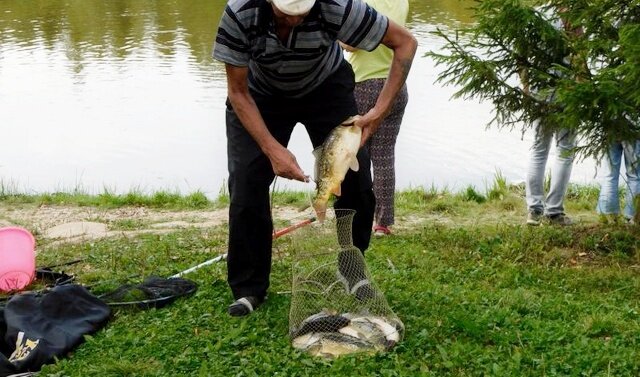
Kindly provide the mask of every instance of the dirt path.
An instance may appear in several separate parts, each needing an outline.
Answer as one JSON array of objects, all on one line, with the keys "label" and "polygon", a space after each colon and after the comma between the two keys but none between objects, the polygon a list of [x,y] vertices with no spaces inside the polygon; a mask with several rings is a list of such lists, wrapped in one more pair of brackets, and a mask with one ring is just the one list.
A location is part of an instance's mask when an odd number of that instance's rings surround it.
[{"label": "dirt path", "polygon": [[[225,224],[228,220],[228,209],[188,211],[176,211],[158,210],[141,207],[128,207],[113,209],[106,209],[91,207],[63,206],[31,206],[9,207],[0,205],[0,227],[9,226],[21,226],[30,230],[39,237],[56,242],[78,242],[115,236],[133,236],[144,233],[167,233],[182,228],[202,228],[213,227]],[[283,220],[293,220],[305,215],[294,208],[275,208],[273,214],[274,219]]]},{"label": "dirt path", "polygon": [[[126,207],[111,209],[92,207],[49,205],[9,205],[0,203],[0,226],[21,226],[30,230],[40,239],[52,244],[81,242],[109,237],[122,236],[128,237],[146,233],[162,234],[185,228],[209,228],[226,224],[228,220],[228,209],[179,211],[173,210],[160,210],[143,207]],[[427,224],[439,224],[445,226],[476,226],[482,224],[522,224],[525,212],[517,209],[487,210],[483,209],[469,214],[416,212],[397,214],[394,228],[396,232],[423,226]],[[311,210],[303,211],[293,207],[277,207],[273,209],[273,220],[294,223],[312,216]],[[598,221],[595,212],[588,210],[572,212],[572,217],[579,223],[588,223]]]}]

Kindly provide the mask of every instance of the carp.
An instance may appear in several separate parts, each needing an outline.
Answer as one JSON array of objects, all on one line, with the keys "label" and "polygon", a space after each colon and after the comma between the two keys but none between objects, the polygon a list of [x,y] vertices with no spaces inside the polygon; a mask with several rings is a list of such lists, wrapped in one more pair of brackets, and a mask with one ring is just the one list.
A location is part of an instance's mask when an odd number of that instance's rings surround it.
[{"label": "carp", "polygon": [[339,315],[329,315],[322,313],[318,313],[304,320],[299,328],[294,332],[293,337],[298,337],[313,332],[335,332],[351,323],[348,319]]},{"label": "carp", "polygon": [[314,356],[319,356],[327,358],[334,358],[343,355],[361,352],[369,352],[373,353],[375,350],[371,345],[366,342],[361,341],[355,338],[338,333],[325,333],[320,343],[320,347],[309,349],[310,354]]},{"label": "carp", "polygon": [[308,352],[312,355],[330,358],[358,352],[367,352],[371,353],[390,350],[399,342],[404,331],[404,326],[398,318],[388,318],[365,313],[359,314],[348,313],[339,314],[329,314],[324,309],[323,312],[313,315],[304,320],[298,331],[293,332],[293,346],[297,349]]},{"label": "carp", "polygon": [[315,149],[313,153],[316,158],[315,171],[316,193],[313,202],[313,207],[319,221],[324,221],[326,214],[327,204],[332,194],[339,196],[341,195],[341,184],[345,177],[349,169],[356,171],[360,170],[357,158],[357,154],[360,147],[362,132],[362,128],[352,125],[361,116],[357,115],[349,118],[332,130],[327,138],[321,146]]}]

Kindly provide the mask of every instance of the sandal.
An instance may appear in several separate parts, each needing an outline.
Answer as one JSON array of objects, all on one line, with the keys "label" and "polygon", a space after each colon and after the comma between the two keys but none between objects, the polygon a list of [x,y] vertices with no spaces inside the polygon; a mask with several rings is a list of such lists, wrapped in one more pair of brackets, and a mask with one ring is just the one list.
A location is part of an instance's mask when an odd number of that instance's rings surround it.
[{"label": "sandal", "polygon": [[344,284],[346,291],[350,294],[354,295],[357,299],[361,301],[365,301],[371,299],[376,298],[376,292],[374,288],[370,285],[370,281],[366,277],[356,282],[351,286],[347,279],[340,271],[337,271],[337,276],[338,280]]},{"label": "sandal", "polygon": [[377,236],[381,236],[390,235],[391,233],[391,231],[388,227],[380,225],[376,225],[373,227],[374,235]]},{"label": "sandal", "polygon": [[355,284],[351,289],[350,293],[354,294],[356,298],[361,301],[364,301],[373,299],[377,297],[376,291],[370,284],[368,279],[364,279]]},{"label": "sandal", "polygon": [[236,317],[246,316],[255,310],[259,306],[264,302],[264,298],[260,298],[255,296],[247,296],[239,299],[235,301],[228,307],[228,311],[229,315]]}]

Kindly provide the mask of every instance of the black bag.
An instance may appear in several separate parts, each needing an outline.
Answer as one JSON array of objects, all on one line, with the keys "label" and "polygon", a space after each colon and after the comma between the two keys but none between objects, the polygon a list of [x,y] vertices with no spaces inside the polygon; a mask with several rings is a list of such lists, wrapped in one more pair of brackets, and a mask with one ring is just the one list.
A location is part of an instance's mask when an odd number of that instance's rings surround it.
[{"label": "black bag", "polygon": [[111,311],[108,306],[81,286],[70,284],[55,287],[43,293],[27,293],[14,296],[7,303],[5,308],[0,310],[0,377],[27,371],[38,371],[43,365],[63,356],[80,344],[85,334],[91,334],[103,327],[109,319]]}]

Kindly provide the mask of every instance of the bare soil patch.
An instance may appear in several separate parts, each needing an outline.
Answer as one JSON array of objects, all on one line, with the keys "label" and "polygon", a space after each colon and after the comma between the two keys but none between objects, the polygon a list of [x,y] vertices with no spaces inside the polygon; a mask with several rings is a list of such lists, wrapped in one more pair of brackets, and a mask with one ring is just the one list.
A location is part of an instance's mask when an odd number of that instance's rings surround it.
[{"label": "bare soil patch", "polygon": [[[144,207],[126,207],[114,209],[107,209],[91,207],[65,206],[50,206],[46,205],[10,207],[0,205],[0,226],[21,226],[30,230],[42,238],[58,242],[77,242],[115,236],[133,236],[144,233],[166,233],[182,228],[203,228],[220,226],[228,222],[228,209],[176,211],[151,209]],[[273,209],[273,218],[286,221],[293,220],[302,216],[301,212],[294,208],[278,207]],[[131,229],[123,229],[123,224],[132,223]]]}]

